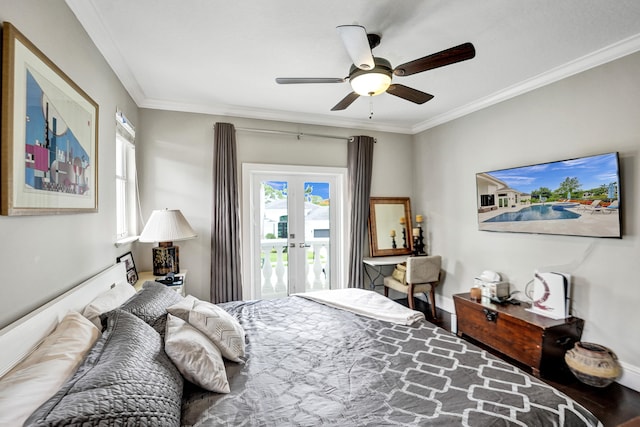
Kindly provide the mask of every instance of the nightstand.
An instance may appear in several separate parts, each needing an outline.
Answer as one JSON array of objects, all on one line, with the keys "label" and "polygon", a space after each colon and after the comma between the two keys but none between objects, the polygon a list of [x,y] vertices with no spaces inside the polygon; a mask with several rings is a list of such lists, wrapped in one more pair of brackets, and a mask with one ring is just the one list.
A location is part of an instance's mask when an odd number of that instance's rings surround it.
[{"label": "nightstand", "polygon": [[[152,271],[147,271],[138,273],[138,279],[134,286],[136,291],[140,291],[143,284],[147,281],[154,281],[159,278],[163,278],[165,276],[155,276]],[[186,283],[187,270],[183,270],[174,276],[178,278],[182,278],[182,285],[166,285],[169,287],[179,293],[180,295],[185,296],[186,294]]]}]

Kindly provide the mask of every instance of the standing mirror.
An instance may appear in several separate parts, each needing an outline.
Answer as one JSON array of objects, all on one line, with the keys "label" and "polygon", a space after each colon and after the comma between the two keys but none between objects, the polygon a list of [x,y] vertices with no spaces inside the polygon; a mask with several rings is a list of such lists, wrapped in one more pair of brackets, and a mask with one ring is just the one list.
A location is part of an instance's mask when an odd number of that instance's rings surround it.
[{"label": "standing mirror", "polygon": [[411,246],[412,238],[411,233],[412,229],[410,201],[409,197],[371,197],[370,202],[369,225],[369,239],[371,256],[387,256],[411,254],[412,250]]}]

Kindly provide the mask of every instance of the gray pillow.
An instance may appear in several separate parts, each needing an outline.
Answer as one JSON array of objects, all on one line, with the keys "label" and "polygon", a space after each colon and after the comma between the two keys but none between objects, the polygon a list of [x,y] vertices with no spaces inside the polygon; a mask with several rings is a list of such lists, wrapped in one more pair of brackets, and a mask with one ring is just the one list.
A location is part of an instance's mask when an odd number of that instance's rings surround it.
[{"label": "gray pillow", "polygon": [[103,425],[170,426],[180,426],[181,401],[184,379],[164,351],[161,336],[139,318],[127,312],[117,309],[107,314],[107,327],[102,336],[90,351],[78,370],[57,393],[32,414],[24,426],[59,425],[85,427]]},{"label": "gray pillow", "polygon": [[166,323],[167,307],[176,304],[184,298],[174,290],[161,283],[150,281],[146,281],[139,292],[123,304],[120,309],[133,314],[141,319],[151,326],[164,337]]}]

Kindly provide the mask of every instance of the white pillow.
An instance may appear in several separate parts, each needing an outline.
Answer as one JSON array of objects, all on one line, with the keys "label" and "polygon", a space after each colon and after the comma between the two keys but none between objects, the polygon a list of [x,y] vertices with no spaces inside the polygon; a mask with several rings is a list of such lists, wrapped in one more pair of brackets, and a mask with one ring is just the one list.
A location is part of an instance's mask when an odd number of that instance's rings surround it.
[{"label": "white pillow", "polygon": [[102,329],[100,318],[101,314],[108,312],[120,306],[137,292],[135,290],[128,282],[119,282],[112,288],[99,295],[86,306],[83,312],[84,316],[91,321],[100,329]]},{"label": "white pillow", "polygon": [[0,379],[0,425],[5,426],[22,425],[27,418],[41,405],[53,395],[77,369],[87,353],[100,335],[100,331],[92,323],[79,313],[70,311],[62,320],[51,334],[28,356]]},{"label": "white pillow", "polygon": [[184,320],[204,334],[219,348],[223,356],[228,359],[235,362],[241,362],[242,358],[245,354],[245,333],[239,322],[223,309],[211,303],[200,300],[188,294],[181,302],[167,308],[168,312]]},{"label": "white pillow", "polygon": [[222,393],[229,393],[230,390],[223,359],[219,349],[203,334],[180,318],[167,314],[165,341],[165,352],[173,362],[184,377],[193,383],[207,390]]}]

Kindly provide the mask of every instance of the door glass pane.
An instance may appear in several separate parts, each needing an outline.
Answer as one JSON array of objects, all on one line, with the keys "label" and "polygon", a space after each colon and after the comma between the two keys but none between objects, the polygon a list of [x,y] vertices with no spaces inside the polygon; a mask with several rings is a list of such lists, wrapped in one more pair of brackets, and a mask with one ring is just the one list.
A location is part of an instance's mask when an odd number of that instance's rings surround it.
[{"label": "door glass pane", "polygon": [[255,189],[253,202],[256,207],[251,215],[254,220],[252,224],[252,271],[254,294],[257,298],[280,298],[294,293],[330,289],[334,281],[332,259],[336,255],[330,241],[335,238],[334,208],[329,202],[337,188],[332,177],[288,174],[264,174],[256,179],[253,184]]},{"label": "door glass pane", "polygon": [[284,181],[270,181],[261,181],[260,204],[260,240],[261,286],[260,293],[262,298],[273,298],[284,297],[288,295],[288,250],[287,246],[288,228],[288,183]]},{"label": "door glass pane", "polygon": [[304,182],[304,193],[305,265],[305,291],[330,289],[330,209],[330,184],[326,182]]}]

